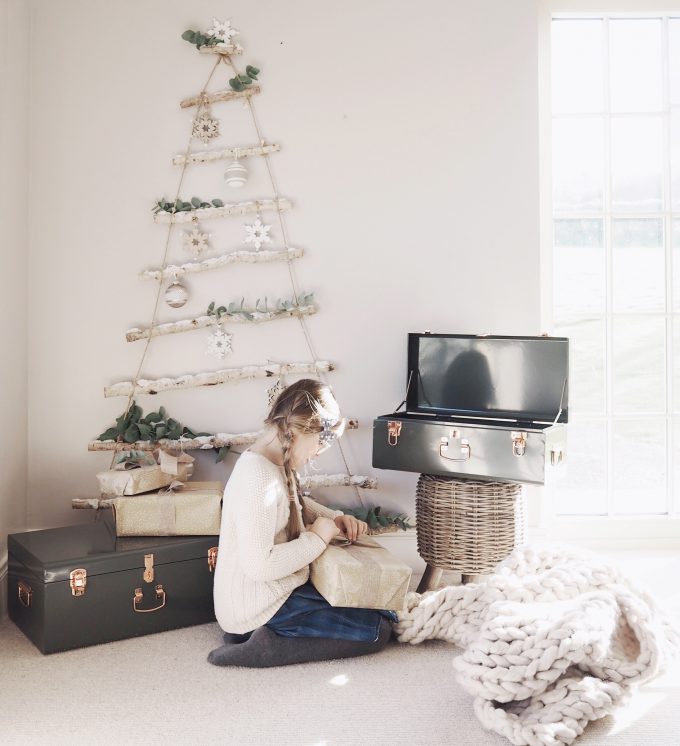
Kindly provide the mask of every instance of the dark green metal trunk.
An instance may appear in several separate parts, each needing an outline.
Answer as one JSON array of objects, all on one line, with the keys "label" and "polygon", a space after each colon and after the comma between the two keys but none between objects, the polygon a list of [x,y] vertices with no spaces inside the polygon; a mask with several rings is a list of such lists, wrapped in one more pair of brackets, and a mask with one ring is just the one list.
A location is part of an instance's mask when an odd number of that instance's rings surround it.
[{"label": "dark green metal trunk", "polygon": [[[50,653],[187,626],[214,621],[211,552],[218,544],[218,536],[176,537],[116,537],[113,523],[109,518],[90,524],[12,534],[8,537],[9,564],[8,591],[10,617],[43,653]],[[75,570],[86,570],[85,585],[82,594],[72,588],[71,573]]]}]

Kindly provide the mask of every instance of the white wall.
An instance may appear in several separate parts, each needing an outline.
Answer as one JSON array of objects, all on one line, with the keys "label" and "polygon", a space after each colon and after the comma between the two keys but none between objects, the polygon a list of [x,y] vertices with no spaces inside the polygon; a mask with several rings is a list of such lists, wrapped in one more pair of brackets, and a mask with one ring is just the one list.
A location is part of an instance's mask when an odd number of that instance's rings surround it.
[{"label": "white wall", "polygon": [[[86,443],[111,424],[125,406],[125,398],[103,398],[104,385],[133,377],[145,344],[125,342],[125,329],[150,322],[156,285],[137,279],[138,270],[160,263],[167,229],[152,222],[150,209],[156,197],[174,197],[180,172],[169,159],[186,148],[191,116],[177,103],[200,89],[213,63],[179,37],[186,28],[201,28],[228,11],[246,49],[242,62],[260,66],[263,92],[254,102],[265,137],[284,147],[272,160],[280,190],[297,205],[288,218],[290,244],[307,250],[294,269],[301,290],[314,290],[322,312],[307,321],[317,355],[338,364],[330,378],[345,414],[359,418],[363,429],[348,433],[342,443],[352,472],[379,476],[381,489],[365,499],[413,514],[415,475],[371,469],[371,419],[394,409],[404,394],[408,331],[540,334],[536,0],[508,3],[501,0],[405,2],[372,1],[216,2],[34,0],[31,36],[29,369],[28,508],[31,528],[91,520],[91,514],[71,512],[70,498],[97,495],[96,471],[107,468],[110,456],[88,453]],[[233,326],[235,353],[221,362],[205,356],[203,331],[152,340],[141,375],[151,377],[277,360],[310,360],[298,322],[285,321],[253,328]],[[171,415],[198,429],[236,432],[258,428],[267,408],[264,381],[256,381],[137,399],[147,412],[163,403]],[[291,297],[286,265],[239,267],[191,277],[192,300],[177,312],[161,305],[160,319],[169,320],[205,310],[209,300]],[[227,145],[255,142],[247,111],[236,103],[215,105]],[[188,170],[181,195],[233,198],[223,185],[220,165]],[[235,249],[242,236],[239,220],[205,222],[222,250]],[[226,480],[235,456],[216,468],[209,454],[200,454],[197,476]],[[251,162],[254,176],[243,197],[270,197],[263,162]],[[354,493],[341,490],[319,493],[331,502],[352,505]],[[318,463],[327,471],[343,469],[336,447]],[[175,233],[168,259],[187,260]],[[18,416],[22,405],[2,391]],[[19,347],[24,335],[7,327]],[[11,292],[20,292],[13,280],[4,279]],[[216,79],[221,88],[228,77],[221,71]]]},{"label": "white wall", "polygon": [[29,53],[27,43],[29,24],[27,6],[18,0],[1,0],[0,5],[0,98],[3,110],[0,119],[0,194],[2,239],[0,243],[0,317],[3,326],[2,353],[0,357],[0,411],[2,415],[2,434],[0,441],[0,617],[6,607],[6,534],[26,529],[26,483],[27,461],[26,404],[26,381],[27,323],[26,256],[28,248],[28,209],[27,190]]}]

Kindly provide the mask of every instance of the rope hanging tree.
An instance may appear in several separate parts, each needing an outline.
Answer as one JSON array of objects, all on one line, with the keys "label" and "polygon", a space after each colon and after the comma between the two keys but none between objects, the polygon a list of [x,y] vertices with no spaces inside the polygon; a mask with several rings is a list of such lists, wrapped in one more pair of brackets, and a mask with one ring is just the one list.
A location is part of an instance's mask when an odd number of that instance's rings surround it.
[{"label": "rope hanging tree", "polygon": [[[311,294],[300,295],[293,269],[293,260],[300,258],[304,251],[290,246],[284,212],[292,208],[292,203],[280,194],[269,155],[280,150],[280,145],[268,142],[263,136],[252,99],[262,90],[251,82],[260,71],[250,66],[241,74],[231,57],[242,53],[243,48],[230,40],[237,33],[228,22],[215,22],[218,26],[206,35],[188,30],[182,37],[195,44],[201,54],[216,56],[212,69],[199,93],[180,102],[180,108],[198,107],[185,153],[174,156],[173,162],[180,170],[174,201],[158,203],[154,211],[154,221],[167,227],[160,267],[141,272],[140,277],[158,282],[149,326],[145,329],[133,328],[126,333],[126,341],[143,341],[143,347],[134,379],[107,386],[105,396],[128,396],[122,420],[127,418],[134,405],[135,394],[222,383],[247,378],[276,376],[280,378],[287,372],[313,374],[332,390],[325,374],[333,370],[335,365],[318,358],[305,322],[306,316],[316,313]],[[214,315],[212,303],[207,315],[161,324],[157,322],[164,281],[186,274],[220,268],[235,262],[260,263],[273,261],[286,263],[293,299],[272,310],[257,307],[250,311],[223,308],[225,321],[243,323],[255,323],[283,318],[296,318],[300,326],[312,363],[285,363],[212,371],[150,381],[140,376],[153,337],[221,324],[220,310]],[[168,264],[168,253],[175,225],[185,223],[197,224],[198,220],[257,214],[256,232],[261,228],[259,214],[267,211],[275,212],[283,242],[282,250],[258,252],[262,241],[271,242],[267,236],[253,232],[250,236],[258,251],[237,251],[200,261],[178,265]],[[209,203],[193,197],[191,203],[182,202],[180,195],[188,166],[213,162],[222,158],[263,157],[272,195],[263,199],[226,204],[217,199]],[[217,134],[217,123],[209,117],[210,104],[240,101],[248,111],[257,141],[246,146],[233,146],[212,150],[191,151],[192,140],[197,137],[205,142]],[[87,448],[91,451],[112,450],[111,469],[120,450],[149,450],[161,445],[165,447],[228,448],[232,445],[252,442],[258,433],[245,433],[241,435],[206,435],[128,442],[117,439],[92,441]],[[319,474],[306,478],[311,486],[353,486],[360,505],[365,505],[359,489],[376,489],[376,479],[351,474],[342,445],[337,442],[346,473],[331,475]],[[207,91],[219,65],[225,65],[233,74],[230,84],[234,90]],[[73,508],[102,507],[97,500],[73,500]],[[359,424],[354,419],[349,421],[349,429],[355,429]]]}]

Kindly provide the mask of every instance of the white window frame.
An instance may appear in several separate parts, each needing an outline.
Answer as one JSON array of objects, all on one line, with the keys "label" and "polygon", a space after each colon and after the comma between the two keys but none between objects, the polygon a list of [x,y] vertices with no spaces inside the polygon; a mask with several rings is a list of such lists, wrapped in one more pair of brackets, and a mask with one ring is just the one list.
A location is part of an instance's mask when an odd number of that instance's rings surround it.
[{"label": "white window frame", "polygon": [[[670,15],[680,16],[680,0],[673,2],[657,2],[652,6],[643,0],[594,0],[539,0],[538,19],[539,157],[540,230],[541,328],[552,329],[554,325],[552,288],[553,280],[553,222],[551,153],[552,149],[552,111],[550,49],[552,18],[557,17],[571,18],[600,17],[645,18]],[[554,494],[546,487],[542,498],[548,502],[544,513],[547,524],[544,529],[552,539],[575,542],[602,548],[677,548],[680,544],[680,515],[654,516],[561,516],[556,513],[557,508]],[[670,238],[671,219],[670,212],[663,217]],[[664,166],[665,187],[669,185],[669,167]],[[668,462],[672,471],[672,453]],[[672,349],[667,349],[667,356],[672,354]],[[672,277],[667,277],[667,282],[672,282]],[[671,375],[669,365],[666,374]],[[676,492],[680,485],[675,485]]]}]

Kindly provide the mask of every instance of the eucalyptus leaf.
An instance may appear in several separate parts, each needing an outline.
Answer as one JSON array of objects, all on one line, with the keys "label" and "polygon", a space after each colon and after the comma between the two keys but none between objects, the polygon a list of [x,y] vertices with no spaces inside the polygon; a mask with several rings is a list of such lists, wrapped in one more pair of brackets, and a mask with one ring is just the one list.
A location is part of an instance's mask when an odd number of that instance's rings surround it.
[{"label": "eucalyptus leaf", "polygon": [[181,38],[187,41],[194,43],[196,35],[195,31],[189,29],[182,33]]},{"label": "eucalyptus leaf", "polygon": [[216,207],[222,207],[224,206],[224,202],[220,199],[218,198],[216,198],[212,200],[212,204]]},{"label": "eucalyptus leaf", "polygon": [[138,421],[137,426],[142,440],[150,440],[152,436],[152,432],[153,428],[149,425]]},{"label": "eucalyptus leaf", "polygon": [[105,440],[116,440],[119,433],[118,429],[114,427],[108,429],[103,433],[99,435],[97,439],[102,441]]},{"label": "eucalyptus leaf", "polygon": [[131,424],[125,432],[124,437],[125,442],[129,443],[133,443],[140,439],[140,434],[138,426],[135,424]]},{"label": "eucalyptus leaf", "polygon": [[218,463],[222,461],[230,450],[230,446],[226,445],[219,448],[217,452],[216,461],[214,462]]},{"label": "eucalyptus leaf", "polygon": [[191,198],[191,204],[195,207],[200,207],[201,203],[201,201],[199,197],[195,196]]},{"label": "eucalyptus leaf", "polygon": [[251,78],[257,81],[257,77],[260,72],[261,71],[257,68],[251,65],[247,65],[246,68],[246,74]]}]

